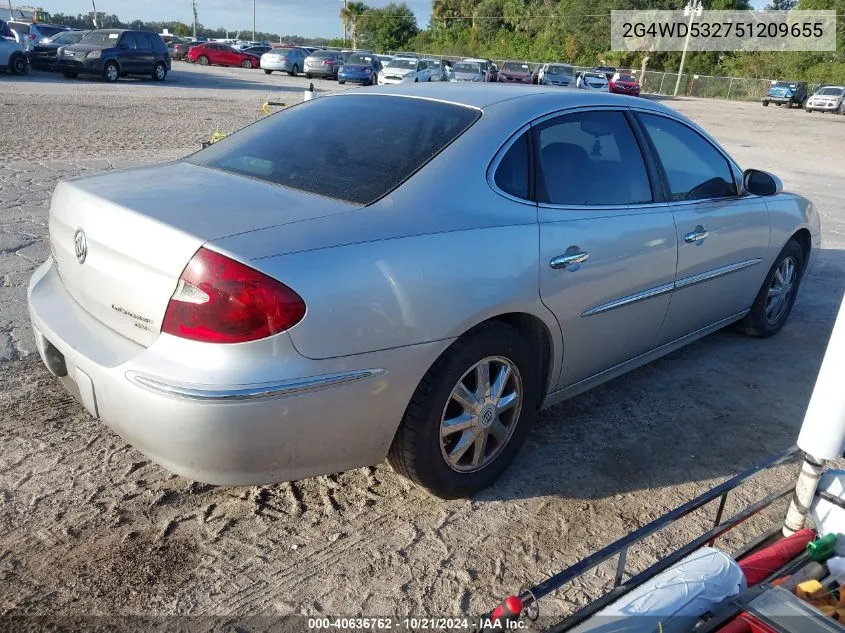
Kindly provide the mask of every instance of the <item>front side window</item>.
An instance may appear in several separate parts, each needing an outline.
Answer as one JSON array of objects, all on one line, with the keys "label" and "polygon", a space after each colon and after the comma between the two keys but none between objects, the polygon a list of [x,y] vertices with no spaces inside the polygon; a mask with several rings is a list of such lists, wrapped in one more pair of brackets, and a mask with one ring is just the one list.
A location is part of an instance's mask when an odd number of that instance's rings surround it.
[{"label": "front side window", "polygon": [[666,117],[647,114],[638,114],[640,119],[651,140],[668,182],[671,201],[695,200],[736,196],[737,190],[732,171],[727,160],[714,146],[696,131],[681,123]]},{"label": "front side window", "polygon": [[565,205],[622,205],[648,203],[653,200],[651,189],[643,157],[635,136],[624,113],[616,111],[597,111],[564,115],[543,123],[536,127],[537,198],[541,202]]},{"label": "front side window", "polygon": [[529,199],[529,147],[528,136],[529,132],[525,132],[509,148],[496,169],[494,179],[497,186],[503,191],[519,198]]},{"label": "front side window", "polygon": [[[476,109],[428,100],[382,95],[344,95],[324,97],[284,110],[218,142],[186,159],[190,163],[219,169],[304,191],[359,204],[369,204],[394,189],[453,141],[479,118],[480,114]],[[358,135],[350,134],[348,125],[338,125],[338,121],[356,121],[373,120],[372,134],[366,143],[361,143]]]}]

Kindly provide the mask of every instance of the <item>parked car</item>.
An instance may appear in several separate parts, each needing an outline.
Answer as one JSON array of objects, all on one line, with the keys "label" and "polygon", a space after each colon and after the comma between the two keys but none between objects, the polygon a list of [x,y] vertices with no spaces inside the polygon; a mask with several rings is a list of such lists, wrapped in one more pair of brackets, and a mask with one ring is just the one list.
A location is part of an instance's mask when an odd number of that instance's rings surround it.
[{"label": "parked car", "polygon": [[168,47],[168,50],[172,60],[182,60],[186,59],[190,48],[198,44],[198,42],[185,39],[179,40],[174,39]]},{"label": "parked car", "polygon": [[254,55],[260,58],[264,54],[272,50],[272,47],[268,46],[259,45],[257,46],[249,46],[241,49],[242,52]]},{"label": "parked car", "polygon": [[[745,334],[762,338],[776,334],[787,321],[806,271],[821,247],[819,215],[811,200],[785,191],[776,176],[739,166],[702,128],[663,104],[613,95],[433,84],[327,95],[281,111],[179,161],[61,181],[53,193],[48,220],[51,255],[30,279],[26,300],[41,361],[92,414],[153,460],[191,480],[227,485],[254,485],[308,477],[377,463],[386,456],[400,473],[441,497],[469,496],[493,482],[517,455],[538,410],[596,386],[735,322]],[[343,122],[368,124],[367,143]],[[695,349],[674,362],[695,362]],[[496,254],[478,266],[478,251]]]},{"label": "parked car", "polygon": [[504,83],[519,83],[528,84],[532,83],[532,67],[528,64],[524,62],[510,61],[506,61],[498,71],[497,81]]},{"label": "parked car", "polygon": [[408,58],[396,57],[390,62],[381,71],[378,76],[378,85],[396,84],[404,82],[409,82],[414,83],[431,81],[431,71],[423,60],[416,58]]},{"label": "parked car", "polygon": [[845,114],[845,87],[841,86],[824,86],[820,88],[807,100],[805,108],[809,112],[819,111],[822,112],[832,112],[841,114]]},{"label": "parked car", "polygon": [[70,27],[65,26],[40,23],[29,23],[10,20],[7,25],[13,30],[17,31],[21,38],[25,49],[28,51],[36,44],[48,41],[50,37],[64,31],[70,30]]},{"label": "parked car", "polygon": [[274,71],[286,72],[291,76],[297,76],[300,71],[304,69],[305,60],[308,55],[306,49],[293,47],[294,48],[275,48],[263,54],[260,59],[260,67],[264,70],[265,74],[270,74]]},{"label": "parked car", "polygon": [[608,81],[617,73],[617,68],[610,66],[597,66],[592,68],[590,72],[602,73]]},{"label": "parked car", "polygon": [[449,81],[449,72],[448,67],[443,60],[426,58],[422,60],[426,66],[430,71],[430,81]]},{"label": "parked car", "polygon": [[34,45],[30,50],[29,57],[32,68],[39,70],[52,70],[56,64],[58,50],[64,46],[75,44],[80,42],[82,38],[91,31],[73,30],[59,32],[53,36],[46,42],[42,42]]},{"label": "parked car", "polygon": [[337,79],[339,84],[343,84],[347,82],[354,83],[359,83],[365,85],[376,85],[377,81],[378,73],[381,69],[381,63],[377,55],[371,52],[358,51],[348,56],[338,71]]},{"label": "parked car", "polygon": [[468,58],[460,61],[467,62],[474,62],[479,64],[484,75],[483,81],[488,82],[496,82],[498,77],[498,67],[491,60],[482,58]]},{"label": "parked car", "polygon": [[803,107],[808,98],[808,91],[807,84],[803,82],[773,81],[766,95],[762,101],[763,106],[767,106],[771,103],[778,105],[787,105],[790,109],[794,106]]},{"label": "parked car", "polygon": [[386,66],[394,57],[393,55],[378,55],[380,61],[382,66]]},{"label": "parked car", "polygon": [[19,75],[26,75],[29,71],[29,63],[24,45],[16,39],[2,33],[8,33],[10,30],[4,21],[0,20],[0,72],[4,72],[9,71],[14,74]]},{"label": "parked car", "polygon": [[609,92],[619,94],[625,94],[633,96],[639,96],[641,88],[638,80],[634,74],[622,73],[616,72],[608,83]]},{"label": "parked car", "polygon": [[453,64],[453,74],[452,81],[457,82],[484,82],[486,76],[481,64],[477,62],[461,61]]},{"label": "parked car", "polygon": [[336,79],[340,67],[343,63],[343,59],[341,51],[324,50],[316,51],[307,56],[305,60],[304,71],[307,78],[318,77]]},{"label": "parked car", "polygon": [[115,82],[123,75],[140,75],[149,76],[158,81],[164,81],[171,67],[171,60],[166,46],[157,33],[144,31],[116,29],[101,29],[92,31],[82,38],[79,43],[61,47],[57,53],[56,67],[66,78],[74,78],[81,74],[94,74],[99,75],[108,82]]},{"label": "parked car", "polygon": [[557,63],[547,63],[542,66],[539,72],[538,82],[543,85],[562,86],[569,86],[575,84],[575,70],[573,66],[569,64]]},{"label": "parked car", "polygon": [[188,52],[187,59],[201,65],[214,65],[238,67],[251,69],[260,67],[260,57],[255,55],[237,50],[230,45],[217,42],[208,42],[192,46]]},{"label": "parked car", "polygon": [[604,73],[598,72],[587,71],[579,74],[576,81],[576,88],[602,92],[609,92],[609,83]]}]

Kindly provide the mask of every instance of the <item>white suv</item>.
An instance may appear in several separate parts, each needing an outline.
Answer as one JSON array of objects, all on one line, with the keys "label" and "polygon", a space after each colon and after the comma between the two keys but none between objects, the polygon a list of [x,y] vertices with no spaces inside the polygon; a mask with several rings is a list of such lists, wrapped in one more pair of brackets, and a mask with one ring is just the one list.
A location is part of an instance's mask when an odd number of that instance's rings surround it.
[{"label": "white suv", "polygon": [[28,73],[29,69],[29,63],[23,45],[14,39],[1,34],[8,31],[7,24],[0,19],[0,72],[4,72],[8,70],[17,75],[24,75]]}]

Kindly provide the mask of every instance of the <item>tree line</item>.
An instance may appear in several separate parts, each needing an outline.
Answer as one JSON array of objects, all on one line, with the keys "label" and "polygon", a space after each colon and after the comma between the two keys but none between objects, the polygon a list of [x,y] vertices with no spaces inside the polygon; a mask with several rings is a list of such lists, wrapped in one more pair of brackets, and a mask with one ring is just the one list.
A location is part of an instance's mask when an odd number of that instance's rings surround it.
[{"label": "tree line", "polygon": [[[343,45],[383,52],[410,50],[430,54],[456,56],[480,56],[498,60],[511,59],[539,62],[560,61],[582,66],[605,64],[625,68],[676,72],[680,63],[681,52],[625,53],[610,50],[610,10],[681,9],[685,0],[433,0],[429,26],[420,29],[413,11],[403,2],[393,2],[381,7],[372,7],[359,0],[348,0],[340,13],[347,37],[343,39],[318,39],[258,32],[257,39],[294,44]],[[817,83],[845,83],[845,0],[774,0],[766,9],[789,10],[835,10],[837,14],[837,50],[833,52],[695,52],[687,54],[685,71],[705,75],[801,80]],[[101,27],[145,28],[159,32],[165,28],[178,35],[191,35],[192,26],[179,22],[122,22],[114,15],[99,14],[98,23]],[[711,10],[745,10],[753,8],[748,0],[704,0],[704,8]],[[91,28],[91,14],[74,16],[55,14],[52,21],[82,28]],[[214,38],[232,37],[235,32],[224,29],[210,29],[199,25],[197,35]],[[241,32],[241,37],[252,37],[250,32]]]}]

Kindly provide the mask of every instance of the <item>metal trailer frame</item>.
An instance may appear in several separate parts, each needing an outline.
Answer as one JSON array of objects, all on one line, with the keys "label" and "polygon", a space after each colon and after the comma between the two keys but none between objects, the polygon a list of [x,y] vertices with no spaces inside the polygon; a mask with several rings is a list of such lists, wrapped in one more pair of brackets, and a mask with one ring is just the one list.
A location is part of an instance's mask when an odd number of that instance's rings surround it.
[{"label": "metal trailer frame", "polygon": [[[598,566],[616,557],[617,563],[613,588],[598,598],[549,628],[544,630],[548,633],[560,633],[570,630],[613,602],[670,567],[701,547],[712,544],[720,537],[780,499],[788,497],[795,489],[795,483],[788,484],[750,504],[732,517],[722,520],[729,493],[762,472],[802,456],[800,449],[794,446],[771,457],[762,463],[731,478],[561,571],[534,586],[522,588],[516,595],[524,606],[521,614],[533,621],[539,617],[538,601]],[[712,528],[623,583],[629,548],[651,535],[718,499],[719,503]],[[765,544],[782,530],[782,522],[774,526],[733,554],[734,558],[739,558]],[[494,611],[480,618],[482,622],[494,621]]]}]

